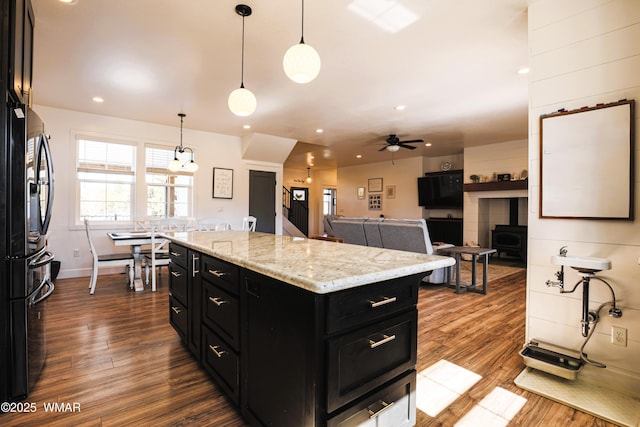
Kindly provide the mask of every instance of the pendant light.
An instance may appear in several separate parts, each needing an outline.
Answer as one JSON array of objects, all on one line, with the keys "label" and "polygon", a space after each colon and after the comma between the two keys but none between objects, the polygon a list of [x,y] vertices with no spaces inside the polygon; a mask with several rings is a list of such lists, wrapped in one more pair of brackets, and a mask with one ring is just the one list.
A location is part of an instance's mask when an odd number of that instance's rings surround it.
[{"label": "pendant light", "polygon": [[319,55],[315,49],[304,42],[304,0],[302,0],[302,29],[300,42],[288,49],[284,56],[283,63],[283,67],[286,75],[293,81],[297,83],[304,84],[309,82],[315,79],[319,73],[321,66],[321,61]]},{"label": "pendant light", "polygon": [[308,175],[306,179],[307,184],[312,182],[312,179],[310,175],[310,169],[309,167],[307,168],[308,174]]},{"label": "pendant light", "polygon": [[241,83],[240,87],[231,93],[228,98],[228,104],[229,108],[235,115],[242,116],[249,116],[256,110],[257,102],[255,95],[249,90],[245,89],[243,80],[244,74],[244,18],[251,15],[252,10],[248,5],[240,4],[236,6],[235,10],[238,15],[242,16],[242,49],[241,72]]},{"label": "pendant light", "polygon": [[[182,143],[183,135],[183,120],[186,114],[182,113],[177,114],[180,118],[180,145],[175,147],[174,152],[174,159],[170,161],[167,167],[171,172],[176,172],[183,168],[187,172],[196,172],[199,168],[197,164],[194,160],[194,154],[193,150],[189,147],[184,147]],[[177,153],[183,153],[188,150],[191,154],[191,160],[183,165],[178,158]]]}]

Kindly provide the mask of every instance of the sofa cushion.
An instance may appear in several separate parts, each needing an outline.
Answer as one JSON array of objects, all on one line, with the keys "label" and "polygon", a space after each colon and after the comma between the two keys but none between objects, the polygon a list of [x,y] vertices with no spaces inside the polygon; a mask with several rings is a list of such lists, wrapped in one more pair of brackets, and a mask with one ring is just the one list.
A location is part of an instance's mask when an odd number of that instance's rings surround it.
[{"label": "sofa cushion", "polygon": [[343,238],[345,243],[361,245],[367,246],[367,241],[364,230],[364,219],[350,219],[341,218],[331,222],[335,237]]},{"label": "sofa cushion", "polygon": [[379,229],[379,224],[384,220],[382,219],[371,218],[366,220],[363,224],[363,226],[367,243],[368,246],[377,247],[383,248],[382,240]]}]

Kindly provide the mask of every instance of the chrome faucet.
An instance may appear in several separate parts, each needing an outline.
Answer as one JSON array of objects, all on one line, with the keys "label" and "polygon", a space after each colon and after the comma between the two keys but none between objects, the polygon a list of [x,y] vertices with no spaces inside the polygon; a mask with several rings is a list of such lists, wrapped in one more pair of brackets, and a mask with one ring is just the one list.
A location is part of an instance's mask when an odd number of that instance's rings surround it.
[{"label": "chrome faucet", "polygon": [[[562,294],[564,290],[564,267],[565,266],[561,265],[560,270],[555,273],[555,275],[558,281],[554,281],[548,280],[546,282],[547,287],[556,287],[560,288]],[[559,251],[559,255],[565,258],[568,252],[567,246],[562,246]]]}]

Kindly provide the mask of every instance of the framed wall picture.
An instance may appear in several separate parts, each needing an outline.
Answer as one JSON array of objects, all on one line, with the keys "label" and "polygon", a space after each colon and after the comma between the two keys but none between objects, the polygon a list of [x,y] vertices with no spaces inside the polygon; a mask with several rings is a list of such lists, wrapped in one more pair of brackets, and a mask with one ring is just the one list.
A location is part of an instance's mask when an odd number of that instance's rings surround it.
[{"label": "framed wall picture", "polygon": [[369,178],[368,181],[368,192],[382,192],[383,190],[383,178]]},{"label": "framed wall picture", "polygon": [[368,209],[371,210],[382,210],[382,194],[369,194],[368,199]]},{"label": "framed wall picture", "polygon": [[386,186],[386,198],[389,199],[395,199],[396,195],[396,186],[394,185],[390,185]]},{"label": "framed wall picture", "polygon": [[218,168],[214,167],[213,170],[213,191],[212,198],[233,199],[233,169]]},{"label": "framed wall picture", "polygon": [[364,199],[365,197],[365,187],[358,187],[357,190],[357,198],[360,199]]}]

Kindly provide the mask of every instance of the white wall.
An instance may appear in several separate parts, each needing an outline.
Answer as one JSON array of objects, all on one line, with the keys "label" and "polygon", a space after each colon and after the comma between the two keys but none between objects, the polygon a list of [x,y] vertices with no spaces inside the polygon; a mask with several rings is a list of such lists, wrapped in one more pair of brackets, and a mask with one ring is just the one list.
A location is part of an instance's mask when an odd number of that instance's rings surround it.
[{"label": "white wall", "polygon": [[[581,288],[576,293],[560,295],[558,289],[545,286],[546,280],[553,279],[557,267],[550,264],[550,258],[562,246],[568,246],[569,254],[612,259],[613,269],[598,275],[606,278],[614,289],[623,311],[622,319],[611,318],[604,314],[585,350],[591,359],[607,364],[606,370],[587,365],[580,375],[610,388],[640,395],[640,269],[637,262],[640,252],[640,228],[637,220],[629,222],[559,219],[540,219],[538,210],[539,190],[539,115],[563,108],[567,110],[625,99],[640,99],[640,3],[636,0],[539,0],[529,6],[530,75],[529,190],[529,235],[527,293],[527,339],[535,338],[578,350],[584,341],[580,329],[581,307]],[[590,306],[593,310],[601,303],[611,299],[607,287],[594,281],[591,285]],[[628,346],[623,348],[611,344],[610,331],[612,325],[628,328]],[[565,280],[570,288],[580,277],[570,269],[565,273]],[[635,213],[639,215],[640,187],[636,173],[635,184]],[[636,104],[635,130],[640,129]],[[638,149],[636,144],[635,161],[638,165]]]},{"label": "white wall", "polygon": [[[397,160],[393,163],[389,161],[363,165],[339,168],[337,172],[337,206],[338,214],[347,216],[378,217],[382,214],[388,218],[422,218],[423,210],[418,204],[417,178],[422,176],[422,157],[413,157],[405,159]],[[382,194],[382,210],[368,210],[368,178],[383,178],[383,192],[374,194]],[[395,198],[387,198],[386,190],[389,185],[394,185],[396,191]],[[365,187],[365,199],[357,199],[357,187]]]},{"label": "white wall", "polygon": [[[84,228],[75,218],[76,175],[75,170],[75,134],[97,135],[118,140],[138,142],[138,151],[144,149],[144,143],[162,144],[172,148],[179,144],[180,133],[179,126],[172,127],[52,108],[35,105],[34,109],[44,121],[46,133],[51,135],[51,144],[55,181],[55,190],[52,217],[48,236],[50,249],[61,263],[60,278],[86,276],[90,274],[91,258]],[[242,160],[240,138],[188,129],[188,120],[183,133],[183,144],[194,149],[196,161],[200,169],[195,173],[194,216],[198,218],[213,217],[224,218],[235,228],[241,228],[242,217],[248,214],[249,169],[276,172],[279,189],[282,184],[282,165],[277,164]],[[234,173],[233,199],[212,199],[212,173],[213,167],[232,168]],[[96,229],[92,235],[99,252],[118,252],[106,235],[106,229]],[[144,216],[144,191],[136,195],[137,203],[136,216]],[[276,233],[281,233],[281,211],[277,208]],[[276,192],[276,208],[281,204],[280,192]],[[133,229],[133,223],[122,223],[124,229]],[[80,257],[73,257],[73,249],[79,249]]]}]

